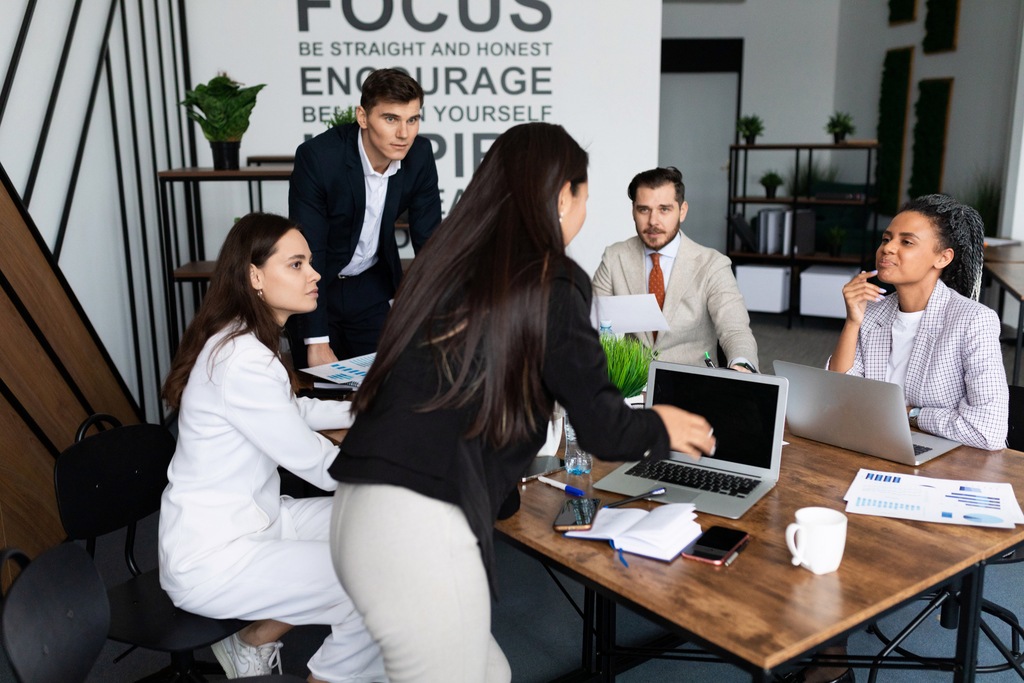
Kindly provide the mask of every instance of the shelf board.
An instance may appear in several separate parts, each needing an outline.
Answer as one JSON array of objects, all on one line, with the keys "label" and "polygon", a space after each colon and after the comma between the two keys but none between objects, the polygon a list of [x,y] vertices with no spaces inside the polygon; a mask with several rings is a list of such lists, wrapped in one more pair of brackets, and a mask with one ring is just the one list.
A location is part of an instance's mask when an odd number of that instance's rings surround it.
[{"label": "shelf board", "polygon": [[833,150],[854,149],[859,150],[880,148],[878,140],[850,140],[840,144],[830,143],[794,143],[790,144],[782,143],[756,143],[752,145],[740,144],[730,145],[730,149],[737,150],[792,150],[796,149],[803,150]]},{"label": "shelf board", "polygon": [[862,206],[875,204],[878,200],[873,197],[862,199],[824,199],[812,197],[781,197],[769,198],[762,196],[731,196],[728,201],[739,204],[758,204],[789,205],[796,204],[802,206],[812,206],[816,205],[823,206],[829,205],[836,206]]},{"label": "shelf board", "polygon": [[730,251],[726,255],[735,262],[740,261],[748,262],[755,261],[770,263],[799,265],[824,264],[859,265],[861,261],[857,255],[848,255],[832,256],[824,252],[800,255],[767,254]]}]

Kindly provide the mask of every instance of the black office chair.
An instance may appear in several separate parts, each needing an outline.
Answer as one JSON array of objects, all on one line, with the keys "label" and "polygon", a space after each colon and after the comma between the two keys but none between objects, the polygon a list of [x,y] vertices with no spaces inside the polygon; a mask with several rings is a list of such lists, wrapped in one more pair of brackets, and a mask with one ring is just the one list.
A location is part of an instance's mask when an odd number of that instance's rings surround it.
[{"label": "black office chair", "polygon": [[[158,570],[142,571],[136,562],[134,548],[137,522],[159,510],[162,493],[167,483],[167,468],[175,448],[174,438],[165,427],[148,424],[122,426],[112,415],[96,414],[86,419],[78,429],[75,443],[58,456],[54,474],[56,495],[61,522],[70,539],[85,540],[89,555],[94,555],[97,537],[122,529],[126,530],[124,556],[132,578],[108,590],[111,616],[108,638],[130,645],[128,653],[137,647],[171,654],[171,665],[145,680],[205,682],[204,674],[224,675],[217,663],[196,662],[193,651],[210,645],[240,630],[247,622],[235,619],[213,619],[193,614],[175,607],[160,585]],[[112,428],[87,436],[91,427],[105,424]],[[278,683],[285,679],[274,677]]]},{"label": "black office chair", "polygon": [[110,620],[110,608],[106,598],[104,585],[89,555],[77,545],[66,543],[47,550],[32,561],[20,550],[6,547],[0,554],[0,569],[10,560],[17,562],[22,569],[0,604],[0,627],[5,652],[19,683],[79,683],[85,680],[104,645]]}]

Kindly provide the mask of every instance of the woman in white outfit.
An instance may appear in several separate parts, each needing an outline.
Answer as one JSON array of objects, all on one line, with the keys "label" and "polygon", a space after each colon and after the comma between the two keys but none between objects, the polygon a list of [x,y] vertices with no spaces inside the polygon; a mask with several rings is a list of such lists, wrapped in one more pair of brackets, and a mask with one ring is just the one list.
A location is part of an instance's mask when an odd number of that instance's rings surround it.
[{"label": "woman in white outfit", "polygon": [[168,471],[169,483],[163,495],[159,526],[160,582],[176,605],[191,612],[215,618],[241,618],[254,622],[212,648],[230,679],[265,674],[279,661],[280,636],[296,624],[328,624],[333,630],[309,662],[309,682],[379,681],[386,680],[379,650],[334,574],[328,540],[332,500],[326,497],[295,500],[280,494],[279,464],[323,490],[337,488],[328,470],[339,449],[315,430],[347,428],[351,423],[349,404],[296,397],[291,373],[278,358],[281,329],[290,315],[316,309],[318,273],[311,267],[309,246],[299,230],[284,217],[252,213],[239,220],[226,237],[205,302],[185,333],[162,392],[169,406],[179,410],[177,447]]}]

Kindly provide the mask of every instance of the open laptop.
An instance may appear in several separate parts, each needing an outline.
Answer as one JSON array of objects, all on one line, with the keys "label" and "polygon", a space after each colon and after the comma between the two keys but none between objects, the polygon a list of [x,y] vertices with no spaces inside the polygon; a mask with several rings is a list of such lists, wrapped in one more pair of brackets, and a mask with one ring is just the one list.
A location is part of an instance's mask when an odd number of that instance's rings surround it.
[{"label": "open laptop", "polygon": [[912,431],[909,424],[903,390],[900,385],[777,360],[773,363],[775,374],[790,379],[790,393],[787,412],[788,428],[795,435],[911,466],[920,465],[961,445],[957,442],[929,434]]},{"label": "open laptop", "polygon": [[717,444],[715,456],[694,460],[691,456],[673,451],[667,460],[626,463],[595,483],[593,488],[633,496],[664,485],[666,494],[650,499],[664,503],[693,503],[698,512],[738,519],[775,485],[779,476],[787,399],[787,380],[781,377],[655,361],[650,366],[645,406],[669,404],[704,416],[714,428]]}]

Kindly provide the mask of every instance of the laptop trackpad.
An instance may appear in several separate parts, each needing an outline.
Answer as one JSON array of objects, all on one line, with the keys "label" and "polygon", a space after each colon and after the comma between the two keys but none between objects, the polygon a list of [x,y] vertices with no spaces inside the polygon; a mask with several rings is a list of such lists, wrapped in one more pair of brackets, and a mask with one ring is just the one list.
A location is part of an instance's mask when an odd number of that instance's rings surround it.
[{"label": "laptop trackpad", "polygon": [[650,500],[665,503],[692,503],[701,495],[701,491],[688,491],[671,487],[667,487],[666,493]]}]

